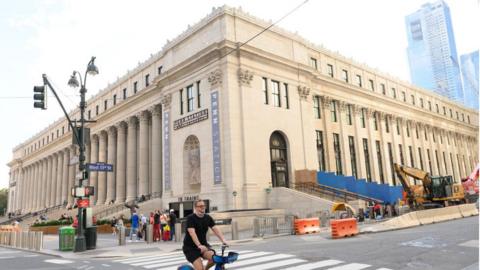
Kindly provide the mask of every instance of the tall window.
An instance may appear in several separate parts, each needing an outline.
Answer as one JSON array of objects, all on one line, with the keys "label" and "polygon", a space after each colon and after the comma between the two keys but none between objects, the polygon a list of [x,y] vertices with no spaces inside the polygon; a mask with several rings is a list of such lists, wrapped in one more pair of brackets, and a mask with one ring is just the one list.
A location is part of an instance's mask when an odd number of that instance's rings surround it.
[{"label": "tall window", "polygon": [[400,127],[399,120],[397,117],[396,122],[397,135],[400,135]]},{"label": "tall window", "polygon": [[138,82],[135,81],[133,85],[134,90],[134,94],[136,94],[138,90]]},{"label": "tall window", "polygon": [[432,111],[432,105],[431,101],[428,101],[429,112],[430,111]]},{"label": "tall window", "polygon": [[[91,119],[91,110],[88,110],[88,119]],[[63,132],[63,129],[62,130]]]},{"label": "tall window", "polygon": [[358,178],[356,162],[356,157],[355,148],[354,139],[353,135],[348,137],[349,141],[349,145],[351,164],[352,176],[354,176],[357,180]]},{"label": "tall window", "polygon": [[383,84],[380,84],[382,93],[384,95],[386,95],[386,91],[385,84],[381,83]]},{"label": "tall window", "polygon": [[443,106],[443,115],[447,116],[446,115],[446,108],[447,107]]},{"label": "tall window", "polygon": [[281,102],[280,85],[278,81],[276,81],[272,80],[272,92],[273,102],[275,107],[281,107]]},{"label": "tall window", "polygon": [[182,116],[184,112],[183,101],[183,89],[180,89],[179,94],[180,109],[180,113]]},{"label": "tall window", "polygon": [[116,104],[117,95],[115,95],[117,94],[113,95],[113,105],[117,105]]},{"label": "tall window", "polygon": [[438,151],[436,149],[435,151],[435,155],[437,166],[438,175],[439,174],[441,174],[440,163],[438,155]]},{"label": "tall window", "polygon": [[390,163],[391,171],[391,175],[393,183],[393,185],[396,185],[396,179],[394,167],[394,162],[392,148],[392,144],[390,143],[388,143],[388,150]]},{"label": "tall window", "polygon": [[331,103],[331,121],[333,122],[337,122],[336,106],[337,102],[334,100],[332,100]]},{"label": "tall window", "polygon": [[329,76],[333,78],[334,77],[333,66],[334,65],[328,64],[327,65],[327,72]]},{"label": "tall window", "polygon": [[405,103],[406,101],[406,95],[405,91],[402,91],[402,99]]},{"label": "tall window", "polygon": [[411,95],[411,99],[412,105],[415,105],[415,99],[414,95]]},{"label": "tall window", "polygon": [[436,112],[439,113],[439,105],[438,104],[434,104],[436,105]]},{"label": "tall window", "polygon": [[317,59],[316,59],[312,57],[310,59],[310,66],[317,70],[318,68],[317,63]]},{"label": "tall window", "polygon": [[432,165],[430,151],[431,150],[427,149],[427,158],[429,166],[430,174],[433,175]]},{"label": "tall window", "polygon": [[418,126],[415,126],[416,138],[419,139],[419,137]]},{"label": "tall window", "polygon": [[200,81],[198,81],[196,82],[197,98],[197,107],[200,108],[201,108],[201,96],[200,85]]},{"label": "tall window", "polygon": [[268,79],[264,77],[262,78],[263,86],[262,84],[263,88],[264,95],[265,101],[264,99],[265,104],[269,104],[268,93]]},{"label": "tall window", "polygon": [[123,90],[123,99],[125,100],[127,97],[127,90],[125,87]]},{"label": "tall window", "polygon": [[424,103],[423,98],[420,98],[420,104],[421,108],[424,108]]},{"label": "tall window", "polygon": [[159,75],[163,72],[162,71],[163,66],[159,66],[157,69],[158,76]]},{"label": "tall window", "polygon": [[356,75],[357,86],[362,87],[362,80],[361,75]]},{"label": "tall window", "polygon": [[316,119],[320,119],[321,118],[320,101],[320,96],[314,96],[313,100],[314,106],[314,114]]},{"label": "tall window", "polygon": [[420,166],[421,170],[424,170],[423,160],[421,148],[419,146],[418,148],[418,152],[419,156]]},{"label": "tall window", "polygon": [[343,175],[342,165],[341,160],[341,156],[340,141],[339,134],[335,133],[333,133],[334,143],[334,147],[336,166],[336,174],[339,175]]},{"label": "tall window", "polygon": [[443,153],[444,166],[445,170],[445,174],[448,174],[447,165],[446,156],[444,150],[443,152],[442,155]]},{"label": "tall window", "polygon": [[353,105],[349,104],[347,106],[347,112],[346,117],[347,123],[348,125],[352,125],[352,106]]},{"label": "tall window", "polygon": [[194,110],[194,100],[193,85],[189,85],[188,87],[187,85],[187,112],[190,112]]},{"label": "tall window", "polygon": [[376,145],[377,159],[379,170],[380,176],[380,180],[383,185],[385,182],[383,171],[382,159],[382,155],[380,141],[378,140],[376,140]]},{"label": "tall window", "polygon": [[[455,171],[453,157],[452,153],[450,153],[451,166],[452,170],[452,175],[455,175]],[[460,170],[460,167],[459,168]]]},{"label": "tall window", "polygon": [[389,120],[387,114],[385,117],[385,125],[386,133],[389,133]]},{"label": "tall window", "polygon": [[377,117],[378,113],[376,111],[373,115],[374,127],[375,130],[378,130],[378,126]]},{"label": "tall window", "polygon": [[403,148],[401,144],[399,144],[399,148],[400,160],[402,165],[405,165],[403,154]]},{"label": "tall window", "polygon": [[96,115],[100,114],[99,113],[99,105],[96,105]]},{"label": "tall window", "polygon": [[406,127],[406,131],[407,137],[410,137],[410,131],[408,122],[407,121]]},{"label": "tall window", "polygon": [[323,132],[318,130],[316,132],[317,156],[319,165],[319,171],[325,171],[326,168],[325,161],[324,145],[323,140]]},{"label": "tall window", "polygon": [[104,111],[107,110],[108,106],[108,100],[105,100],[104,103]]},{"label": "tall window", "polygon": [[462,168],[461,170],[462,167],[461,166],[461,161],[458,153],[457,156],[458,168],[461,175]]},{"label": "tall window", "polygon": [[395,100],[397,96],[396,93],[396,89],[395,88],[391,88],[392,92],[392,96]]},{"label": "tall window", "polygon": [[342,69],[342,80],[348,83],[348,71],[344,69]]},{"label": "tall window", "polygon": [[368,182],[371,182],[372,180],[371,170],[369,154],[368,145],[368,139],[364,138],[363,139],[363,147],[365,159],[365,163],[366,169],[367,178]]},{"label": "tall window", "polygon": [[286,109],[289,109],[289,93],[288,84],[286,83],[284,83],[284,91],[285,89],[284,93],[285,103]]},{"label": "tall window", "polygon": [[409,146],[410,163],[411,168],[412,167],[415,167],[414,163],[414,159],[413,154],[412,146]]},{"label": "tall window", "polygon": [[361,110],[361,124],[362,128],[365,128],[366,127],[365,118],[365,113],[366,115],[365,110],[363,107]]},{"label": "tall window", "polygon": [[148,74],[146,75],[145,76],[145,87],[148,87],[150,82],[149,81],[149,76],[151,75]]},{"label": "tall window", "polygon": [[369,80],[370,90],[373,91],[375,91],[374,85],[374,81],[370,79]]}]

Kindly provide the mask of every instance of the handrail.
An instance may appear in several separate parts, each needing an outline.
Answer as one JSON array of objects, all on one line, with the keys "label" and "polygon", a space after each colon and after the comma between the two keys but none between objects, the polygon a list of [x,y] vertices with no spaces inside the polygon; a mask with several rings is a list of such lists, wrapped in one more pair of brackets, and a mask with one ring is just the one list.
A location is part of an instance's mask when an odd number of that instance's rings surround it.
[{"label": "handrail", "polygon": [[311,193],[319,193],[323,195],[329,196],[333,196],[333,198],[341,198],[345,202],[347,202],[349,198],[352,199],[359,199],[364,200],[370,202],[379,203],[383,203],[383,201],[379,199],[374,198],[355,193],[349,191],[336,188],[316,183],[295,183],[293,187],[297,190],[304,190]]}]

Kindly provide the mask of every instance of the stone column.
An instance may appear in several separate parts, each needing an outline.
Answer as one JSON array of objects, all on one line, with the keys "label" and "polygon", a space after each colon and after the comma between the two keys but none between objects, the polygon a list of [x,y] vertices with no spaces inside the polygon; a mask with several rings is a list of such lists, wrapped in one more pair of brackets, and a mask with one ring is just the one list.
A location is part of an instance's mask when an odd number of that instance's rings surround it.
[{"label": "stone column", "polygon": [[41,209],[43,209],[47,208],[47,200],[48,184],[48,180],[47,182],[48,176],[48,169],[49,157],[46,157],[43,162],[44,163],[43,167],[42,186],[41,206]]},{"label": "stone column", "polygon": [[32,169],[32,177],[30,199],[30,205],[31,203],[30,209],[32,212],[35,211],[35,197],[38,191],[37,190],[36,186],[37,178],[36,173],[37,175],[37,166],[36,162],[31,165]]},{"label": "stone column", "polygon": [[72,195],[68,189],[69,169],[68,165],[69,163],[70,158],[69,151],[68,149],[64,149],[63,152],[62,176],[61,183],[62,181],[61,200],[61,204],[66,204],[67,200],[67,197]]},{"label": "stone column", "polygon": [[32,192],[33,191],[32,184],[33,169],[33,165],[29,165],[27,169],[27,181],[26,198],[25,196],[26,201],[26,205],[24,208],[26,209],[27,213],[30,212],[31,212],[31,208]]},{"label": "stone column", "polygon": [[57,179],[58,173],[57,175],[58,167],[58,156],[57,154],[53,154],[52,157],[52,176],[50,181],[51,181],[50,201],[50,206],[55,206],[56,204],[56,193]]},{"label": "stone column", "polygon": [[137,180],[136,159],[137,161],[136,152],[136,148],[137,134],[136,136],[137,121],[136,117],[131,117],[128,119],[127,150],[127,187],[126,192],[127,196],[126,201],[130,201],[136,199],[137,193],[136,178]]},{"label": "stone column", "polygon": [[21,211],[22,214],[26,213],[24,209],[26,204],[25,201],[26,190],[27,182],[27,177],[26,168],[24,169],[19,169],[20,173],[19,176],[19,180],[21,184],[20,190],[19,194],[20,194],[18,202],[18,207]]},{"label": "stone column", "polygon": [[[98,172],[97,204],[103,204],[105,203],[106,195],[106,185],[107,177],[106,172]],[[107,135],[105,131],[101,131],[99,135],[99,162],[103,162],[106,163],[107,161]]]},{"label": "stone column", "polygon": [[59,152],[57,155],[57,171],[56,184],[55,201],[55,205],[60,205],[62,204],[61,197],[62,186],[63,168],[63,161],[64,163],[63,156],[63,152]]},{"label": "stone column", "polygon": [[340,132],[339,132],[341,157],[342,171],[343,175],[347,176],[349,175],[353,176],[353,175],[350,158],[350,151],[348,151],[348,155],[346,149],[350,149],[348,147],[348,135],[345,134],[344,121],[345,112],[347,109],[347,103],[346,103],[342,101],[337,101],[338,107],[338,118],[339,128]]},{"label": "stone column", "polygon": [[160,197],[162,193],[162,146],[162,130],[161,107],[157,105],[151,108],[152,120],[152,193],[153,197]]},{"label": "stone column", "polygon": [[115,188],[116,186],[115,168],[117,167],[116,160],[117,144],[117,139],[115,127],[114,128],[113,126],[108,128],[108,159],[107,163],[109,164],[113,164],[114,171],[105,173],[107,174],[107,183],[106,202],[104,203],[108,204],[110,201],[115,200],[116,194]]},{"label": "stone column", "polygon": [[[99,156],[98,149],[99,138],[96,134],[91,137],[91,148],[90,159],[90,163],[97,163],[98,161],[98,154]],[[97,201],[98,183],[98,174],[96,171],[92,171],[91,173],[90,171],[90,185],[94,187],[94,195],[90,197],[91,199],[92,204],[95,205]]]},{"label": "stone column", "polygon": [[[362,114],[362,107],[358,105],[352,105],[352,112],[355,134],[354,132],[355,140],[355,145],[357,168],[358,179],[366,179],[366,170],[363,166],[366,164],[364,155],[363,154],[363,139],[360,134],[361,124],[359,124],[359,118]],[[365,127],[367,128],[368,123],[368,119],[365,114]],[[373,136],[372,138],[368,132],[368,138],[373,141]],[[375,178],[378,179],[380,178]]]},{"label": "stone column", "polygon": [[46,189],[45,204],[46,208],[50,207],[52,205],[51,203],[51,199],[50,195],[52,191],[52,175],[53,157],[51,156],[50,155],[47,159],[47,171],[46,184],[47,182]]},{"label": "stone column", "polygon": [[[75,178],[75,174],[77,165],[69,165],[69,169],[67,185],[67,191],[68,191],[70,195],[67,196],[67,203],[69,206],[73,206],[74,202],[74,197],[71,195],[71,191],[74,185]],[[74,146],[70,147],[70,159],[72,159],[75,155],[76,157],[76,148],[77,147]]]},{"label": "stone column", "polygon": [[126,139],[126,130],[127,124],[123,121],[116,124],[117,132],[117,149],[116,168],[115,166],[116,174],[116,182],[115,203],[121,203],[125,201],[126,197],[126,144],[127,146]]},{"label": "stone column", "polygon": [[335,155],[333,147],[333,136],[331,128],[330,108],[332,100],[329,96],[321,96],[322,111],[323,117],[324,132],[325,144],[325,155],[326,153],[325,159],[326,171],[331,172],[335,172]]},{"label": "stone column", "polygon": [[139,170],[139,188],[138,192],[139,196],[148,194],[148,120],[149,116],[147,111],[143,111],[138,115],[139,121],[139,127],[140,131],[139,136],[139,151],[140,149],[139,158],[140,163]]}]

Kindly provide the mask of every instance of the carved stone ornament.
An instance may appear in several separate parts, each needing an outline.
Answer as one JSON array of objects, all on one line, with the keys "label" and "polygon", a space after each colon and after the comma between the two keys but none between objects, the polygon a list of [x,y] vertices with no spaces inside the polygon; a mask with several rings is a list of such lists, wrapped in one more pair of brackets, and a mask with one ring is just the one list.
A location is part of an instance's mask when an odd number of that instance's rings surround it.
[{"label": "carved stone ornament", "polygon": [[323,107],[327,109],[330,109],[330,105],[331,105],[332,98],[328,96],[321,96],[321,100],[322,106]]},{"label": "carved stone ornament", "polygon": [[310,92],[310,88],[305,86],[298,86],[298,93],[301,99],[307,100],[308,97]]},{"label": "carved stone ornament", "polygon": [[347,108],[348,104],[347,103],[343,101],[339,101],[339,111],[341,112],[345,112]]},{"label": "carved stone ornament", "polygon": [[238,77],[238,80],[239,84],[244,86],[251,87],[251,82],[253,79],[254,73],[248,70],[239,68],[237,73]]},{"label": "carved stone ornament", "polygon": [[352,105],[353,111],[353,113],[356,115],[361,115],[362,111],[362,107],[359,105],[354,104]]},{"label": "carved stone ornament", "polygon": [[222,83],[222,71],[219,69],[217,69],[209,74],[208,81],[210,84],[212,89],[216,87],[221,85]]},{"label": "carved stone ornament", "polygon": [[149,110],[152,115],[153,116],[157,116],[155,117],[161,116],[161,106],[159,105],[154,105],[149,108]]},{"label": "carved stone ornament", "polygon": [[161,103],[163,107],[165,110],[170,109],[171,102],[172,98],[172,95],[170,94],[165,94],[161,99]]}]

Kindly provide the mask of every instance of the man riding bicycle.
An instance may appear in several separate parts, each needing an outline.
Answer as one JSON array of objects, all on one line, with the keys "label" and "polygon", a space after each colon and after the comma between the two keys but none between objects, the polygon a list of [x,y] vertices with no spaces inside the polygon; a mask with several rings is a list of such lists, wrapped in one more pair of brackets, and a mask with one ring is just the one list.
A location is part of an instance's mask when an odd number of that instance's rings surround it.
[{"label": "man riding bicycle", "polygon": [[[187,216],[187,232],[184,239],[183,246],[183,251],[187,259],[193,266],[195,270],[204,270],[208,269],[214,265],[212,258],[214,252],[207,241],[206,236],[209,228],[211,228],[214,233],[225,246],[227,243],[219,228],[215,226],[215,223],[212,217],[205,213],[205,202],[199,199],[194,202],[194,213]],[[209,260],[205,268],[204,268],[202,259]]]}]

